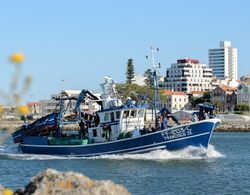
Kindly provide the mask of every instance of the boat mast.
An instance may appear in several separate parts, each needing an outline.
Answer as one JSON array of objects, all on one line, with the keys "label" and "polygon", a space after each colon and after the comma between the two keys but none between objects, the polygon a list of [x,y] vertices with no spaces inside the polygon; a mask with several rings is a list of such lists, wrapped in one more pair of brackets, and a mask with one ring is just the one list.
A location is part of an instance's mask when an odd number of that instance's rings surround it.
[{"label": "boat mast", "polygon": [[160,63],[157,64],[159,65],[155,65],[155,61],[154,54],[155,53],[159,51],[159,48],[155,49],[151,46],[151,54],[152,66],[153,70],[152,73],[154,84],[154,107],[155,123],[155,128],[159,127],[158,126],[157,115],[157,108],[159,112],[161,105],[160,95],[159,93],[158,80],[158,76],[160,65]]},{"label": "boat mast", "polygon": [[64,101],[61,96],[60,94],[60,101],[59,99],[60,103],[60,107],[59,112],[58,119],[57,123],[58,121],[58,130],[57,135],[60,135],[62,132],[62,121],[64,109]]}]

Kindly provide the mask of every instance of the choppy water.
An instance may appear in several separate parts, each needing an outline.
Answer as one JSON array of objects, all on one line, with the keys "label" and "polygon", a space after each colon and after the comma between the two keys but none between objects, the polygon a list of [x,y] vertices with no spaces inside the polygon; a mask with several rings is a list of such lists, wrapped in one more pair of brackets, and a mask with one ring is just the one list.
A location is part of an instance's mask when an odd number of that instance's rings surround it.
[{"label": "choppy water", "polygon": [[10,140],[5,144],[0,146],[0,182],[3,186],[15,189],[22,187],[35,175],[39,172],[48,168],[53,168],[62,171],[74,171],[83,173],[94,179],[109,179],[115,182],[123,185],[133,194],[231,194],[239,194],[250,193],[250,133],[214,133],[208,151],[202,148],[198,148],[190,147],[180,151],[175,152],[163,151],[154,151],[149,153],[143,154],[109,155],[87,158],[71,158],[54,156],[34,155],[21,154],[16,146],[12,145]]}]

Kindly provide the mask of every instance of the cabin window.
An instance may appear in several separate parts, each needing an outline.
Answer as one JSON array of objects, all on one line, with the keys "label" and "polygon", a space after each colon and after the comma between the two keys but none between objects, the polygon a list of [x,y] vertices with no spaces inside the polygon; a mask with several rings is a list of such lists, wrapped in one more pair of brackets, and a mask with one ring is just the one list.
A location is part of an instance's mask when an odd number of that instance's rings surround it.
[{"label": "cabin window", "polygon": [[110,115],[111,121],[114,121],[115,117],[114,119],[114,112],[111,112]]},{"label": "cabin window", "polygon": [[120,111],[117,111],[116,114],[116,119],[120,119]]},{"label": "cabin window", "polygon": [[143,117],[144,113],[144,111],[145,110],[142,109],[138,110],[138,115],[139,117]]},{"label": "cabin window", "polygon": [[129,115],[129,110],[125,110],[123,113],[123,118],[127,118]]},{"label": "cabin window", "polygon": [[136,117],[136,111],[138,110],[131,110],[130,117],[134,117],[132,118]]},{"label": "cabin window", "polygon": [[105,113],[104,117],[104,121],[109,121],[109,113]]},{"label": "cabin window", "polygon": [[97,137],[97,130],[95,129],[93,129],[93,137]]}]

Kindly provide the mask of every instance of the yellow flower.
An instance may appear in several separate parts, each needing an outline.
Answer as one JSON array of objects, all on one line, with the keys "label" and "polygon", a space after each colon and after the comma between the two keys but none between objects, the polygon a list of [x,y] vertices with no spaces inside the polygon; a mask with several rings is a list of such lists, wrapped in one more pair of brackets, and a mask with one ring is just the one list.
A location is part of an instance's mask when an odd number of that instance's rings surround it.
[{"label": "yellow flower", "polygon": [[29,113],[29,110],[28,106],[18,106],[17,109],[21,114],[25,114],[24,115]]},{"label": "yellow flower", "polygon": [[0,105],[0,114],[3,113],[4,109],[3,111],[3,106]]},{"label": "yellow flower", "polygon": [[13,195],[13,191],[7,188],[4,189],[2,194],[5,195]]},{"label": "yellow flower", "polygon": [[14,63],[22,63],[24,60],[24,55],[21,53],[17,53],[13,54],[10,58],[10,62],[11,61]]}]

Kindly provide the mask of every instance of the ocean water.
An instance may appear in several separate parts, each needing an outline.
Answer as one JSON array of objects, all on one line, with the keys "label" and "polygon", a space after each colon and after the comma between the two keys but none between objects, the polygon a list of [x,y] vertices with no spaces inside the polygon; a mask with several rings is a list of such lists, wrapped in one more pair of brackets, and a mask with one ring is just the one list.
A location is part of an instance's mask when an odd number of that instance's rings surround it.
[{"label": "ocean water", "polygon": [[28,183],[31,177],[48,168],[53,168],[62,171],[73,171],[82,173],[93,179],[108,179],[123,185],[133,194],[209,194],[250,194],[250,133],[214,133],[207,151],[203,148],[198,148],[190,147],[183,150],[174,152],[164,151],[154,151],[146,154],[120,155],[107,155],[89,158],[73,158],[50,156],[21,154],[18,148],[12,144],[10,140],[0,146],[0,184],[15,190],[24,186]]}]

